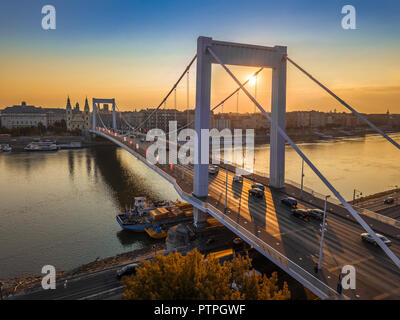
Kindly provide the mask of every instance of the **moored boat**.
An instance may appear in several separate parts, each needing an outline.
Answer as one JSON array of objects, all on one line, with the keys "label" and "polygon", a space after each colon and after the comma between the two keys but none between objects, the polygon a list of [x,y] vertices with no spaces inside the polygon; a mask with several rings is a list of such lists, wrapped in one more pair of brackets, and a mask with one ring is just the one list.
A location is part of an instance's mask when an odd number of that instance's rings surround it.
[{"label": "moored boat", "polygon": [[58,147],[54,141],[35,141],[30,143],[23,149],[26,151],[32,152],[35,151],[58,151],[59,148]]},{"label": "moored boat", "polygon": [[7,144],[1,144],[0,147],[0,152],[9,152],[13,149]]},{"label": "moored boat", "polygon": [[156,239],[162,239],[167,237],[168,231],[168,230],[162,228],[157,226],[155,227],[152,226],[148,228],[145,228],[145,231],[151,238]]},{"label": "moored boat", "polygon": [[166,228],[192,219],[193,213],[193,209],[191,205],[186,203],[164,201],[153,203],[148,201],[143,197],[135,197],[135,205],[133,209],[126,210],[126,212],[116,216],[116,220],[123,229],[138,232],[145,232],[145,228],[154,228],[161,227]]}]

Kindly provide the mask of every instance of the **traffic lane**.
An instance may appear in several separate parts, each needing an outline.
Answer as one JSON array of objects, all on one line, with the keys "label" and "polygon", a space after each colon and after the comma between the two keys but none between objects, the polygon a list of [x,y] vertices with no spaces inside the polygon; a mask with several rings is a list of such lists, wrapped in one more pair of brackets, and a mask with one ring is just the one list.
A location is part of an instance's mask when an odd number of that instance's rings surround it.
[{"label": "traffic lane", "polygon": [[[364,251],[362,255],[367,255],[366,261],[370,261],[371,263],[376,264],[376,261],[372,261],[375,259],[375,255],[379,257],[377,258],[387,260],[381,263],[386,267],[386,263],[390,264],[390,262],[384,253],[378,250],[374,252],[373,251],[374,255],[369,255],[367,251],[368,247],[364,248],[363,245],[365,244],[361,241],[359,235],[362,227],[351,230],[347,230],[347,234],[345,239],[339,239],[347,245],[347,248],[343,248],[342,244],[338,242],[338,237],[334,234],[338,233],[339,234],[343,233],[343,225],[347,225],[346,221],[341,221],[340,228],[339,232],[328,231],[327,236],[328,240],[327,241],[328,245],[327,246],[331,256],[335,256],[336,264],[341,263],[337,261],[337,257],[339,256],[339,252],[343,254],[343,258],[347,262],[343,264],[348,264],[347,261],[355,262],[360,261],[360,259],[356,260],[350,256],[360,256],[360,252]],[[302,241],[304,236],[304,232],[300,238],[301,239],[290,239],[290,243]],[[392,264],[393,269],[389,271],[398,273],[396,267]],[[332,248],[329,248],[330,245],[329,240],[333,243]],[[307,232],[309,228],[304,228],[301,230]],[[316,235],[319,242],[319,231]],[[383,289],[387,291],[388,287],[387,286]],[[317,243],[317,246],[319,250],[319,243]],[[310,244],[308,242],[307,246],[308,248]],[[325,256],[327,255],[327,252],[324,252]],[[381,272],[384,270],[380,269],[379,271]],[[392,281],[388,283],[392,285]],[[381,283],[385,282],[385,281],[380,281]],[[285,253],[289,256],[288,252]],[[328,218],[328,224],[330,219]],[[349,233],[351,236],[349,239]],[[386,280],[386,284],[389,282]],[[293,234],[298,234],[297,232]],[[371,274],[369,272],[368,276]]]},{"label": "traffic lane", "polygon": [[[228,207],[231,207],[231,204],[245,207],[253,206],[254,207],[259,207],[259,202],[256,200],[248,201],[248,197],[243,197],[246,193],[242,190],[248,191],[251,187],[252,181],[245,179],[243,184],[233,182],[229,185],[229,181],[233,181],[233,174],[228,172]],[[360,234],[364,231],[361,227],[352,222],[346,221],[342,218],[333,214],[329,214],[327,219],[328,223],[333,219],[338,219],[341,225],[337,228],[337,232],[328,231],[330,238],[336,244],[339,239],[334,235],[343,232],[343,226],[351,225],[353,227],[346,230],[354,236],[351,239],[346,238],[346,244],[349,240],[353,243],[358,244],[358,246],[351,245],[347,249],[360,255],[360,250],[366,249],[362,247],[363,243],[360,238]],[[224,169],[214,176],[210,181],[215,183],[219,180],[220,184],[216,188],[216,193],[221,189],[225,194],[225,187],[226,173]],[[291,216],[291,211],[278,202],[277,207],[287,215]],[[299,208],[306,208],[304,209],[312,208],[307,204],[299,203]],[[320,222],[311,220],[310,223],[318,227]],[[381,251],[376,253],[381,257],[386,257],[386,255]],[[262,213],[258,212],[263,219],[264,216],[264,208],[260,208]],[[391,249],[395,252],[399,250],[394,245]],[[296,226],[296,230],[288,230],[298,233],[298,226]],[[288,234],[286,230],[280,233],[281,235]],[[339,248],[338,251],[344,252],[345,250]],[[233,199],[230,197],[233,191]],[[265,224],[265,221],[261,221],[262,224]],[[237,203],[233,200],[238,200],[238,203]],[[305,230],[310,228],[301,228]],[[258,219],[256,215],[254,219]],[[239,198],[238,194],[242,196]],[[246,214],[246,211],[242,212]]]},{"label": "traffic lane", "polygon": [[74,300],[83,298],[122,286],[116,276],[116,272],[117,268],[109,270],[95,273],[72,279],[68,280],[66,287],[64,287],[65,279],[56,282],[56,290],[46,290],[42,289],[25,295],[14,296],[13,299],[20,300]]},{"label": "traffic lane", "polygon": [[[233,184],[232,184],[229,189],[228,193],[233,189],[236,194],[235,193],[234,198],[238,198],[240,199],[240,202],[242,199],[242,197],[239,198],[238,194],[239,195],[236,189]],[[228,174],[228,179],[233,178],[233,174],[229,173]],[[337,237],[333,242],[334,242],[336,246],[338,243]],[[211,180],[211,184],[215,179],[217,177],[213,177],[209,180]],[[229,200],[228,203],[228,205],[231,200],[229,194],[228,196]],[[222,179],[225,184],[225,177],[224,178],[220,179],[221,181]],[[223,185],[222,187],[223,191],[225,189]],[[219,189],[221,189],[221,186],[219,186]],[[248,186],[249,189],[252,186]],[[343,253],[346,250],[342,250]],[[216,175],[219,176],[219,173]],[[218,198],[221,199],[221,196]],[[264,211],[266,210],[262,210],[260,211]],[[354,241],[354,239],[351,240]],[[228,182],[229,184],[229,179]],[[381,254],[380,252],[379,255]],[[223,175],[225,176],[225,174]],[[250,185],[250,182],[249,183]]]},{"label": "traffic lane", "polygon": [[[385,195],[375,198],[363,201],[358,202],[356,201],[354,206],[358,206],[373,211],[378,211],[399,205],[400,201],[400,193],[397,192]],[[394,199],[394,203],[392,204],[385,204],[384,202],[387,197],[393,197]]]}]

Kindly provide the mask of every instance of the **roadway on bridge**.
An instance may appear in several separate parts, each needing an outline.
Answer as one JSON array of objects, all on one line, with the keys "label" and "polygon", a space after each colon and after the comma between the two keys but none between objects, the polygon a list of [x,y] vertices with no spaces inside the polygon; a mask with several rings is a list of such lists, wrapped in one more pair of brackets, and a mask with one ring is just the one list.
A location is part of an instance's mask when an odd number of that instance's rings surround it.
[{"label": "roadway on bridge", "polygon": [[[314,271],[314,266],[318,259],[320,240],[320,222],[314,221],[305,222],[293,216],[288,208],[282,205],[280,201],[285,195],[278,191],[266,188],[264,199],[254,199],[248,196],[248,192],[253,182],[245,178],[243,184],[233,182],[234,173],[228,172],[228,207],[227,216],[236,221],[243,227],[310,273],[332,288],[336,289],[341,268],[345,265],[353,265],[356,269],[356,290],[344,290],[343,293],[351,299],[400,299],[400,271],[379,247],[361,241],[360,234],[365,231],[357,224],[334,214],[330,213],[327,218],[328,227],[325,239],[323,267],[316,275]],[[206,201],[219,209],[223,212],[225,201],[225,187],[226,171],[221,168],[216,176],[209,175],[209,195]],[[185,166],[185,180],[193,181],[193,171],[192,166]],[[391,250],[400,257],[400,244],[398,240],[391,239],[393,243]],[[147,144],[136,138],[132,145],[138,144],[142,154]],[[175,165],[175,175],[182,171],[181,165]],[[299,207],[309,207],[306,203],[301,203]]]}]

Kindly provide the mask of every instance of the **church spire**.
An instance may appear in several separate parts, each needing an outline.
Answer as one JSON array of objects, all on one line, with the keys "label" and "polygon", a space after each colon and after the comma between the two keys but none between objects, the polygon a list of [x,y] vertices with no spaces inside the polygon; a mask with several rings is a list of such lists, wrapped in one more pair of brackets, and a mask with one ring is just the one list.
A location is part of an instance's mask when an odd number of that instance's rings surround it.
[{"label": "church spire", "polygon": [[68,109],[71,109],[70,99],[68,95],[67,104],[66,108]]},{"label": "church spire", "polygon": [[84,110],[89,110],[89,106],[87,97],[86,96],[85,103]]}]

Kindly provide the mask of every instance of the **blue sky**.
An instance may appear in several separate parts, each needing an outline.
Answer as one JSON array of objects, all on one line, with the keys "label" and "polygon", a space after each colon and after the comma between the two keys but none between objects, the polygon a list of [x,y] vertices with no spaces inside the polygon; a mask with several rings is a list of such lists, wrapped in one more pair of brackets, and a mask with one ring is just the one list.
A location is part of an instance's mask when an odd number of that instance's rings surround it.
[{"label": "blue sky", "polygon": [[[399,52],[400,12],[400,2],[393,0],[356,0],[344,1],[338,0],[318,1],[300,0],[262,1],[155,1],[91,0],[87,1],[65,0],[34,1],[30,0],[2,0],[0,6],[0,33],[2,64],[8,66],[8,73],[12,65],[17,66],[16,60],[20,59],[31,73],[37,73],[43,60],[54,65],[54,77],[62,77],[64,72],[67,78],[79,72],[86,74],[96,69],[96,62],[110,77],[115,75],[117,69],[125,66],[136,71],[142,79],[155,80],[147,74],[158,72],[169,81],[173,81],[177,73],[171,72],[188,61],[195,51],[196,38],[201,35],[211,36],[215,39],[264,45],[287,45],[289,54],[311,70],[330,80],[330,84],[340,88],[396,85],[398,65],[395,74],[385,77]],[[57,30],[44,32],[41,27],[41,7],[47,4],[55,5],[57,15]],[[341,25],[341,8],[346,4],[353,4],[357,11],[357,30],[342,30]],[[372,68],[371,78],[366,79],[363,70],[370,60],[383,64]],[[126,92],[121,97],[126,104],[144,104],[146,99],[129,99]],[[50,100],[41,102],[45,106],[60,100],[63,92],[58,90]],[[0,106],[10,103],[18,98],[10,93],[10,88]],[[339,74],[340,68],[347,69],[353,65],[357,72]],[[64,91],[80,96],[84,93],[66,87]],[[60,67],[69,63],[71,67],[67,70]],[[96,83],[88,83],[88,88],[94,88]],[[27,60],[32,60],[35,65],[29,66]],[[30,97],[31,93],[27,90],[26,95]],[[24,85],[30,85],[27,79]],[[142,70],[146,65],[147,71]]]}]

